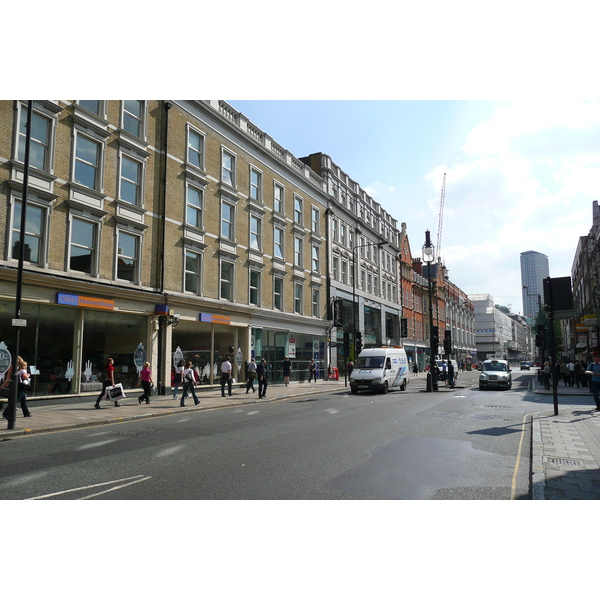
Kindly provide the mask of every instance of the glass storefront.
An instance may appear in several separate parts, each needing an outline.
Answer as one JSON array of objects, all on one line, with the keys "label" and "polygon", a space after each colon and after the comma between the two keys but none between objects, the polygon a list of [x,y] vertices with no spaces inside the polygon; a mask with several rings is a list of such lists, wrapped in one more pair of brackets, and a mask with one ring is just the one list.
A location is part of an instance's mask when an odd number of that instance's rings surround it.
[{"label": "glass storefront", "polygon": [[[40,396],[75,393],[75,369],[80,369],[81,392],[101,390],[105,363],[110,356],[114,359],[117,380],[126,388],[136,387],[138,374],[133,356],[141,342],[144,346],[147,339],[147,326],[148,320],[146,316],[121,314],[110,311],[83,310],[81,365],[77,354],[77,341],[82,310],[78,308],[58,305],[23,303],[20,317],[27,320],[27,326],[20,330],[19,353],[27,363],[32,375],[32,383],[29,396]],[[15,348],[15,333],[13,323],[15,302],[0,302],[0,338],[12,354]]]},{"label": "glass storefront", "polygon": [[268,366],[270,383],[283,383],[282,364],[287,355],[292,365],[292,372],[291,381],[303,382],[308,380],[308,376],[311,359],[315,359],[317,366],[317,379],[323,379],[327,377],[326,366],[326,350],[324,337],[307,334],[281,332],[254,328],[252,332],[252,355],[258,363],[265,357]]}]

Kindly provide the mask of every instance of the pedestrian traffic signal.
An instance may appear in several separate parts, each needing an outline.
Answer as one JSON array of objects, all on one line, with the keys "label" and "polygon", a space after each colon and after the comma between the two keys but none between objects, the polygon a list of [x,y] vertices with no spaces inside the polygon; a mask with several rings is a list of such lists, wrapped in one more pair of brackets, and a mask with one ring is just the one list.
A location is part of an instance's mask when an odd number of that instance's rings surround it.
[{"label": "pedestrian traffic signal", "polygon": [[444,351],[446,355],[450,356],[452,352],[451,331],[449,330],[445,330],[444,347]]},{"label": "pedestrian traffic signal", "polygon": [[544,348],[545,346],[545,326],[543,325],[538,325],[537,328],[538,333],[536,334],[535,338],[536,342],[536,346],[540,348]]},{"label": "pedestrian traffic signal", "polygon": [[435,350],[437,354],[437,347],[439,344],[439,329],[437,326],[433,326],[432,329],[432,345],[434,346],[434,350]]},{"label": "pedestrian traffic signal", "polygon": [[356,344],[355,342],[356,348],[356,354],[358,355],[361,351],[363,346],[362,339],[362,333],[360,332],[356,332]]}]

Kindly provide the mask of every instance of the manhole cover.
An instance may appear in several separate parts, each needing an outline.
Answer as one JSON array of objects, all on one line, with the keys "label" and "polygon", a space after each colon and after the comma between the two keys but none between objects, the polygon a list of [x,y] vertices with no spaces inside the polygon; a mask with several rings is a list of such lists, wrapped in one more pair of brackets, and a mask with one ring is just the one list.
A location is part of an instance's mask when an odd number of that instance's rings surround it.
[{"label": "manhole cover", "polygon": [[133,430],[129,430],[116,433],[116,435],[125,436],[136,436],[155,433],[166,430],[162,428],[154,428],[148,427],[150,428],[144,428]]},{"label": "manhole cover", "polygon": [[550,465],[559,466],[584,467],[584,461],[577,459],[570,459],[544,456],[544,461]]}]

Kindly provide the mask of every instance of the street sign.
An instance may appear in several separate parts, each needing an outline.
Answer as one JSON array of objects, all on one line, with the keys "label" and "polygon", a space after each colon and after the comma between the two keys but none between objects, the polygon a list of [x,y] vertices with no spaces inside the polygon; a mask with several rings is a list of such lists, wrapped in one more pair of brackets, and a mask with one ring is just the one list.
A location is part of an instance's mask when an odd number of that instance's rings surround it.
[{"label": "street sign", "polygon": [[243,360],[243,353],[240,347],[238,350],[236,356],[236,362],[238,370],[241,369],[242,364]]},{"label": "street sign", "polygon": [[26,327],[27,325],[27,320],[25,319],[18,319],[14,318],[13,320],[12,318],[12,325],[18,327]]}]

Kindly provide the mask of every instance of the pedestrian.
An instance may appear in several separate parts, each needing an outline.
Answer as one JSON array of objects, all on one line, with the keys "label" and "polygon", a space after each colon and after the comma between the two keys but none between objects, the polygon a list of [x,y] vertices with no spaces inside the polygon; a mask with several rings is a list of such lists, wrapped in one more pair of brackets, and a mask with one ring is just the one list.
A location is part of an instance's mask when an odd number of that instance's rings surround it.
[{"label": "pedestrian", "polygon": [[[104,397],[106,393],[106,388],[110,387],[115,385],[114,372],[114,361],[112,358],[108,358],[107,363],[105,377],[102,390],[97,399],[94,408],[101,409],[100,402]],[[114,401],[115,407],[120,407],[121,405],[118,401]]]},{"label": "pedestrian", "polygon": [[596,406],[596,410],[600,412],[600,354],[595,353],[593,357],[593,362],[587,366],[586,374],[589,378],[589,383],[590,391],[593,395]]},{"label": "pedestrian", "polygon": [[419,371],[419,367],[417,362],[415,361],[413,365],[413,369],[412,369],[414,376],[418,376]]},{"label": "pedestrian", "polygon": [[[32,417],[31,413],[28,408],[26,402],[27,394],[30,384],[30,375],[27,369],[28,365],[19,355],[17,358],[17,402],[20,403],[21,408],[24,417]],[[7,372],[3,387],[7,387],[11,392],[13,388],[12,386],[12,367]],[[8,420],[8,412],[10,404],[10,400],[6,408],[3,412],[2,417]]]},{"label": "pedestrian", "polygon": [[582,369],[581,365],[579,361],[575,361],[574,366],[574,381],[577,385],[577,389],[581,387],[582,379]]},{"label": "pedestrian", "polygon": [[149,362],[145,362],[142,367],[138,381],[138,387],[141,381],[141,383],[143,390],[143,394],[137,398],[140,405],[143,399],[146,401],[146,404],[150,404],[150,395],[153,384],[153,381],[151,375],[150,364]]},{"label": "pedestrian", "polygon": [[285,386],[288,386],[292,369],[291,360],[290,362],[289,357],[286,356],[283,362],[282,369],[283,377],[285,382]]},{"label": "pedestrian", "polygon": [[559,363],[560,367],[560,376],[564,383],[565,387],[568,386],[568,377],[569,377],[567,365],[564,361],[560,361]]},{"label": "pedestrian", "polygon": [[228,389],[228,395],[232,397],[232,366],[230,360],[230,355],[227,355],[225,361],[221,365],[221,376],[220,380],[221,386],[222,397],[225,397],[225,386],[227,383]]},{"label": "pedestrian", "polygon": [[178,363],[173,377],[173,386],[174,384],[173,393],[173,400],[176,400],[178,396],[178,390],[179,386],[183,384],[183,373],[185,369],[185,362],[182,358]]},{"label": "pedestrian", "polygon": [[349,360],[346,366],[348,377],[350,377],[354,368],[354,362],[353,364],[352,360]]},{"label": "pedestrian", "polygon": [[180,402],[180,407],[185,407],[185,399],[190,391],[195,403],[193,404],[198,405],[200,402],[196,395],[194,387],[195,381],[194,370],[193,370],[191,361],[187,361],[183,372],[182,383],[182,396]]},{"label": "pedestrian", "polygon": [[586,368],[588,363],[583,359],[580,360],[581,369],[582,373],[581,380],[582,387],[588,387],[588,378],[584,376]]},{"label": "pedestrian", "polygon": [[313,377],[316,384],[316,364],[314,359],[311,359],[311,361],[309,367],[309,374],[308,383],[310,383]]},{"label": "pedestrian", "polygon": [[451,360],[448,360],[447,371],[448,383],[451,389],[454,389],[455,386],[454,381],[455,370]]},{"label": "pedestrian", "polygon": [[255,362],[255,358],[253,356],[248,364],[247,362],[246,373],[247,378],[246,389],[246,394],[249,393],[250,387],[253,393],[256,391],[254,387],[254,382],[256,378],[257,374],[257,366]]},{"label": "pedestrian", "polygon": [[569,363],[567,364],[568,378],[568,383],[570,387],[574,387],[575,379],[575,366],[572,360],[569,360]]},{"label": "pedestrian", "polygon": [[257,366],[258,386],[258,390],[259,398],[263,398],[266,396],[266,392],[268,385],[268,370],[266,360],[263,358]]},{"label": "pedestrian", "polygon": [[543,372],[544,383],[545,389],[550,389],[551,370],[550,367],[549,361],[545,361],[544,365]]}]

